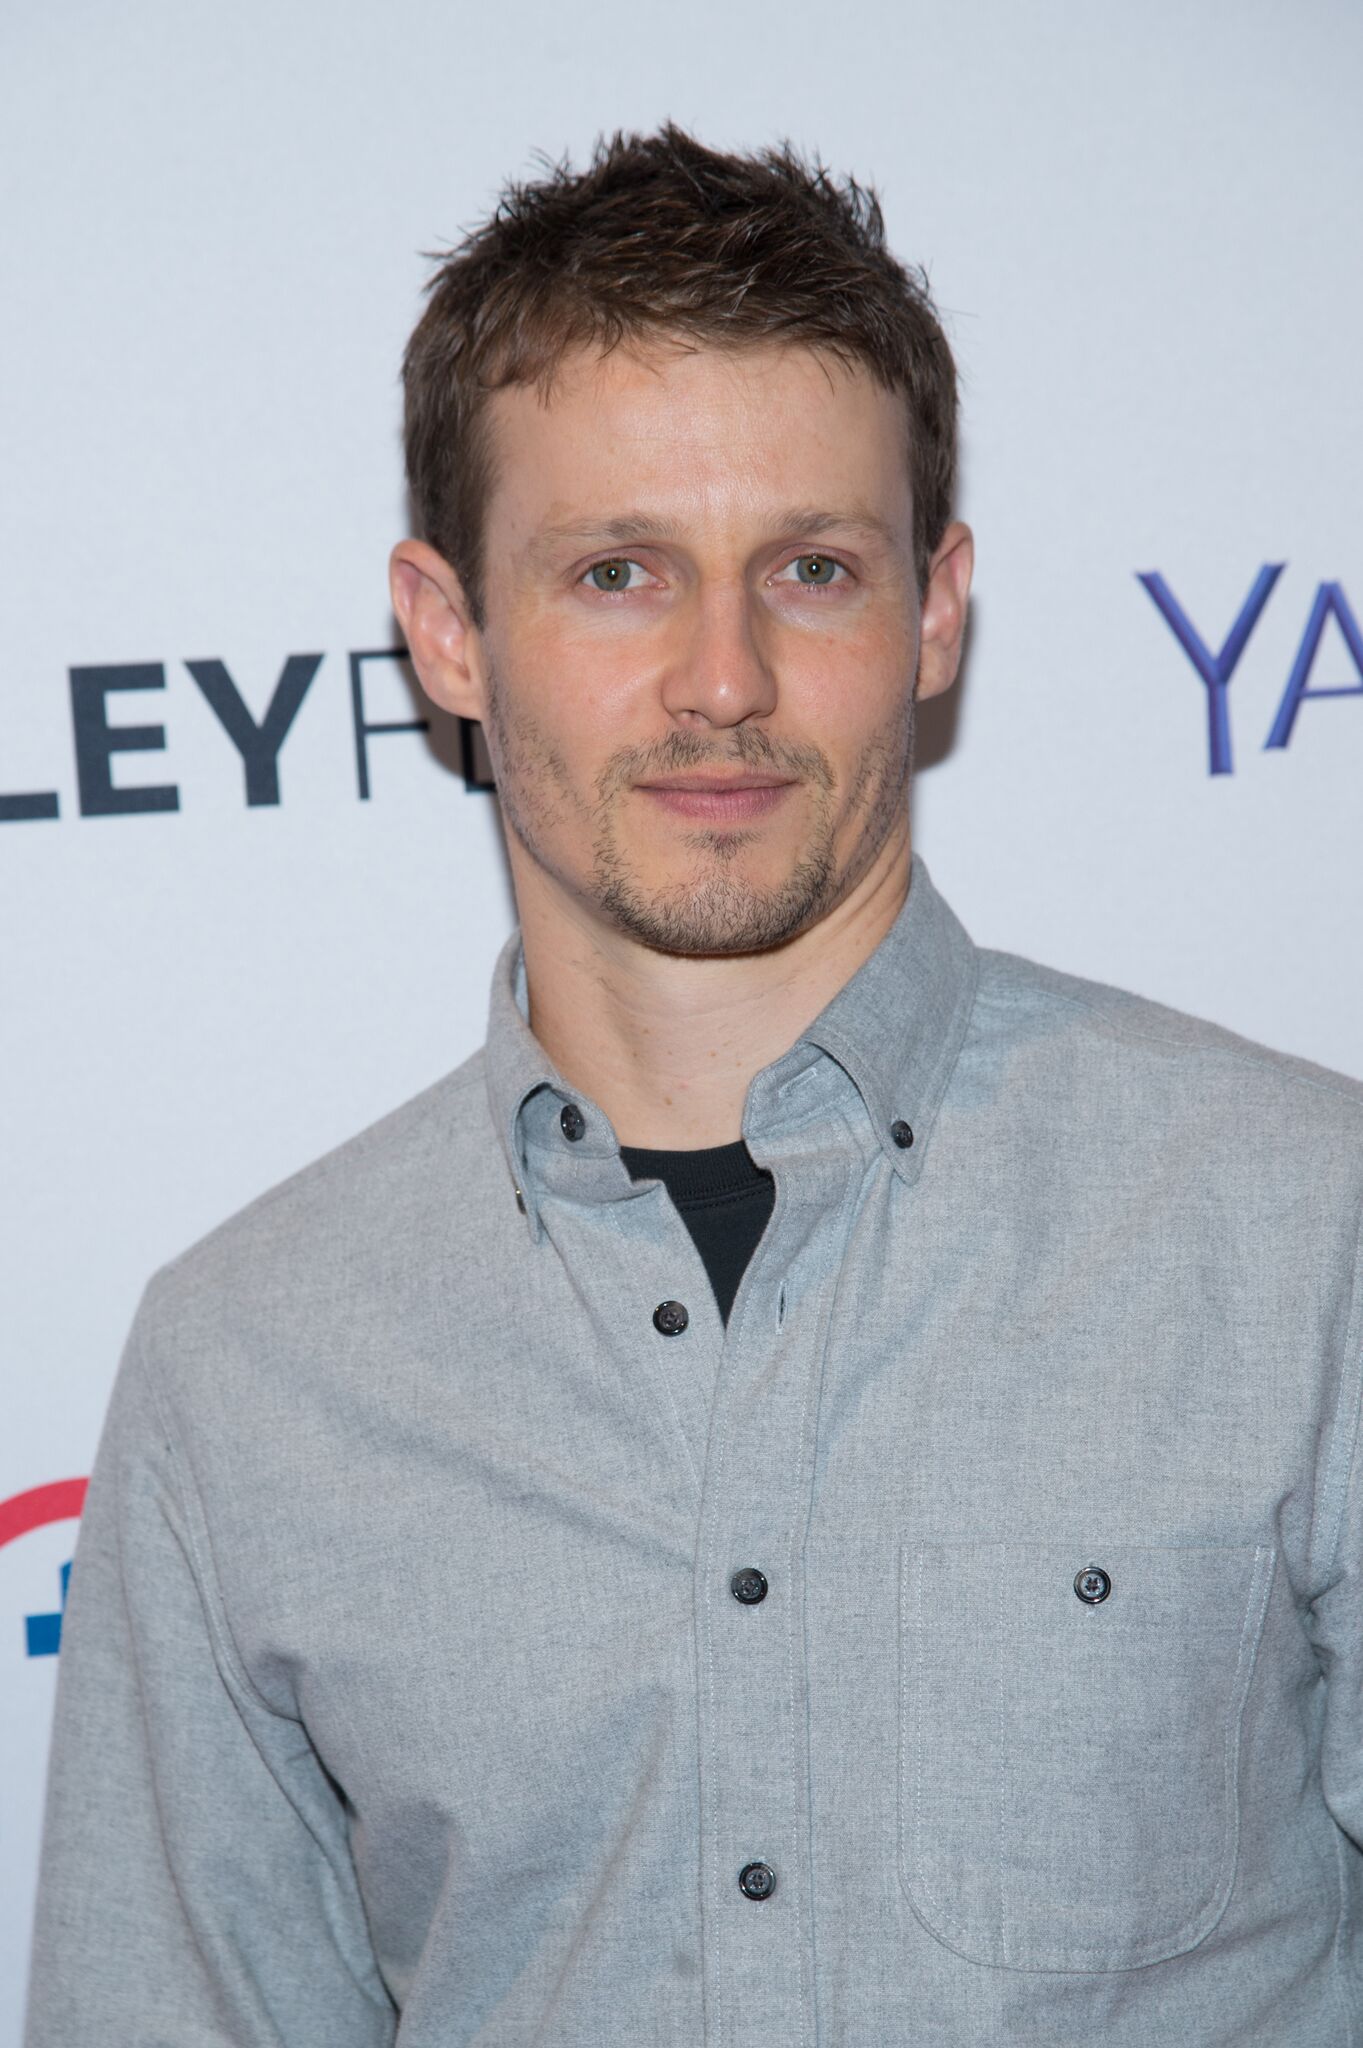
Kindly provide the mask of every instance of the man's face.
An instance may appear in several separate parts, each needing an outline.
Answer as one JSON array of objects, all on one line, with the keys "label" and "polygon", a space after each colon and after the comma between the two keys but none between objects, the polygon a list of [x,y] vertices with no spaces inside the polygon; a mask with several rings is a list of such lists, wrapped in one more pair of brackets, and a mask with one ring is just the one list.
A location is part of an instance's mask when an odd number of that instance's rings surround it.
[{"label": "man's face", "polygon": [[589,915],[651,947],[687,955],[773,948],[830,913],[876,865],[905,852],[919,625],[903,402],[869,377],[801,347],[685,350],[666,345],[645,353],[580,354],[565,365],[547,399],[521,386],[492,398],[492,482],[485,527],[485,625],[473,638],[485,703],[484,726],[521,889],[526,863]]}]

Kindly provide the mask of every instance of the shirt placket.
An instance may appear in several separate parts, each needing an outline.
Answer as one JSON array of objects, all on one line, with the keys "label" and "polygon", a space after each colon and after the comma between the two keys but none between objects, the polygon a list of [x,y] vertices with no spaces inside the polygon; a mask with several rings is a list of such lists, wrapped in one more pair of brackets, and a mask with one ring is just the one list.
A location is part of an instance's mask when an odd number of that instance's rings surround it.
[{"label": "shirt placket", "polygon": [[707,2041],[734,2048],[777,2040],[794,2048],[812,2048],[814,2036],[812,1895],[810,1882],[808,1718],[803,1606],[803,1548],[809,1508],[820,1383],[830,1318],[861,1160],[843,1117],[830,1115],[768,1145],[749,1135],[755,1159],[775,1172],[777,1193],[772,1221],[738,1292],[717,1379],[703,1485],[696,1585],[699,1762],[701,1785],[701,1874]]}]

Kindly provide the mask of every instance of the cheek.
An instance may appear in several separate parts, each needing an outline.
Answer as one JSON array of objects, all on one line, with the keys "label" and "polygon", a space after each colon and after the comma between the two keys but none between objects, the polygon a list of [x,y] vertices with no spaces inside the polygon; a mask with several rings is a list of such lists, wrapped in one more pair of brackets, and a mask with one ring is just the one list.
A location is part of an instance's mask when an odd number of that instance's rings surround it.
[{"label": "cheek", "polygon": [[552,790],[578,804],[589,802],[604,763],[642,721],[628,713],[642,697],[635,676],[619,658],[619,651],[585,646],[557,628],[522,626],[513,633],[500,633],[490,645],[496,736],[505,775],[522,786],[539,784],[541,797]]},{"label": "cheek", "polygon": [[833,751],[844,756],[856,753],[869,739],[907,720],[911,715],[916,649],[911,625],[885,620],[869,622],[855,633],[801,637],[802,645],[786,646],[778,673],[786,712]]},{"label": "cheek", "polygon": [[505,695],[550,744],[590,775],[612,751],[632,742],[656,740],[661,717],[656,661],[640,636],[575,633],[558,622],[523,626],[496,650],[496,674],[505,681]]}]

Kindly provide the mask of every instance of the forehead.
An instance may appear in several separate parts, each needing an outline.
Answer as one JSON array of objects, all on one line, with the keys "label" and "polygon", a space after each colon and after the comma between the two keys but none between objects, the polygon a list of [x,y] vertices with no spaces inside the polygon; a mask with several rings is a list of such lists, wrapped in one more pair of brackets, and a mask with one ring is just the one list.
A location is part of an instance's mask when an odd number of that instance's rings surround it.
[{"label": "forehead", "polygon": [[491,394],[488,417],[493,463],[488,519],[509,542],[545,525],[631,506],[685,518],[759,510],[764,501],[794,504],[874,503],[887,522],[908,524],[907,412],[901,395],[886,390],[869,371],[807,346],[761,343],[732,349],[664,342],[568,355],[547,389],[513,385]]}]

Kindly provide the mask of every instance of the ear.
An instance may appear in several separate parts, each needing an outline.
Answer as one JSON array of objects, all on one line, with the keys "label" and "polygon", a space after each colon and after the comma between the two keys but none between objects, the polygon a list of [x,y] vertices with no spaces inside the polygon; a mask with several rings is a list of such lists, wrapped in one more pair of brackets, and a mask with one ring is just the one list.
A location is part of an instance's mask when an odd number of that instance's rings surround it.
[{"label": "ear", "polygon": [[931,559],[921,610],[919,659],[915,693],[919,700],[941,694],[954,682],[959,666],[974,556],[973,537],[970,528],[958,521],[950,523]]},{"label": "ear", "polygon": [[398,543],[390,557],[390,589],[392,605],[423,688],[437,705],[462,717],[481,722],[486,708],[485,671],[481,642],[460,579],[444,558],[426,543],[411,538]]}]

